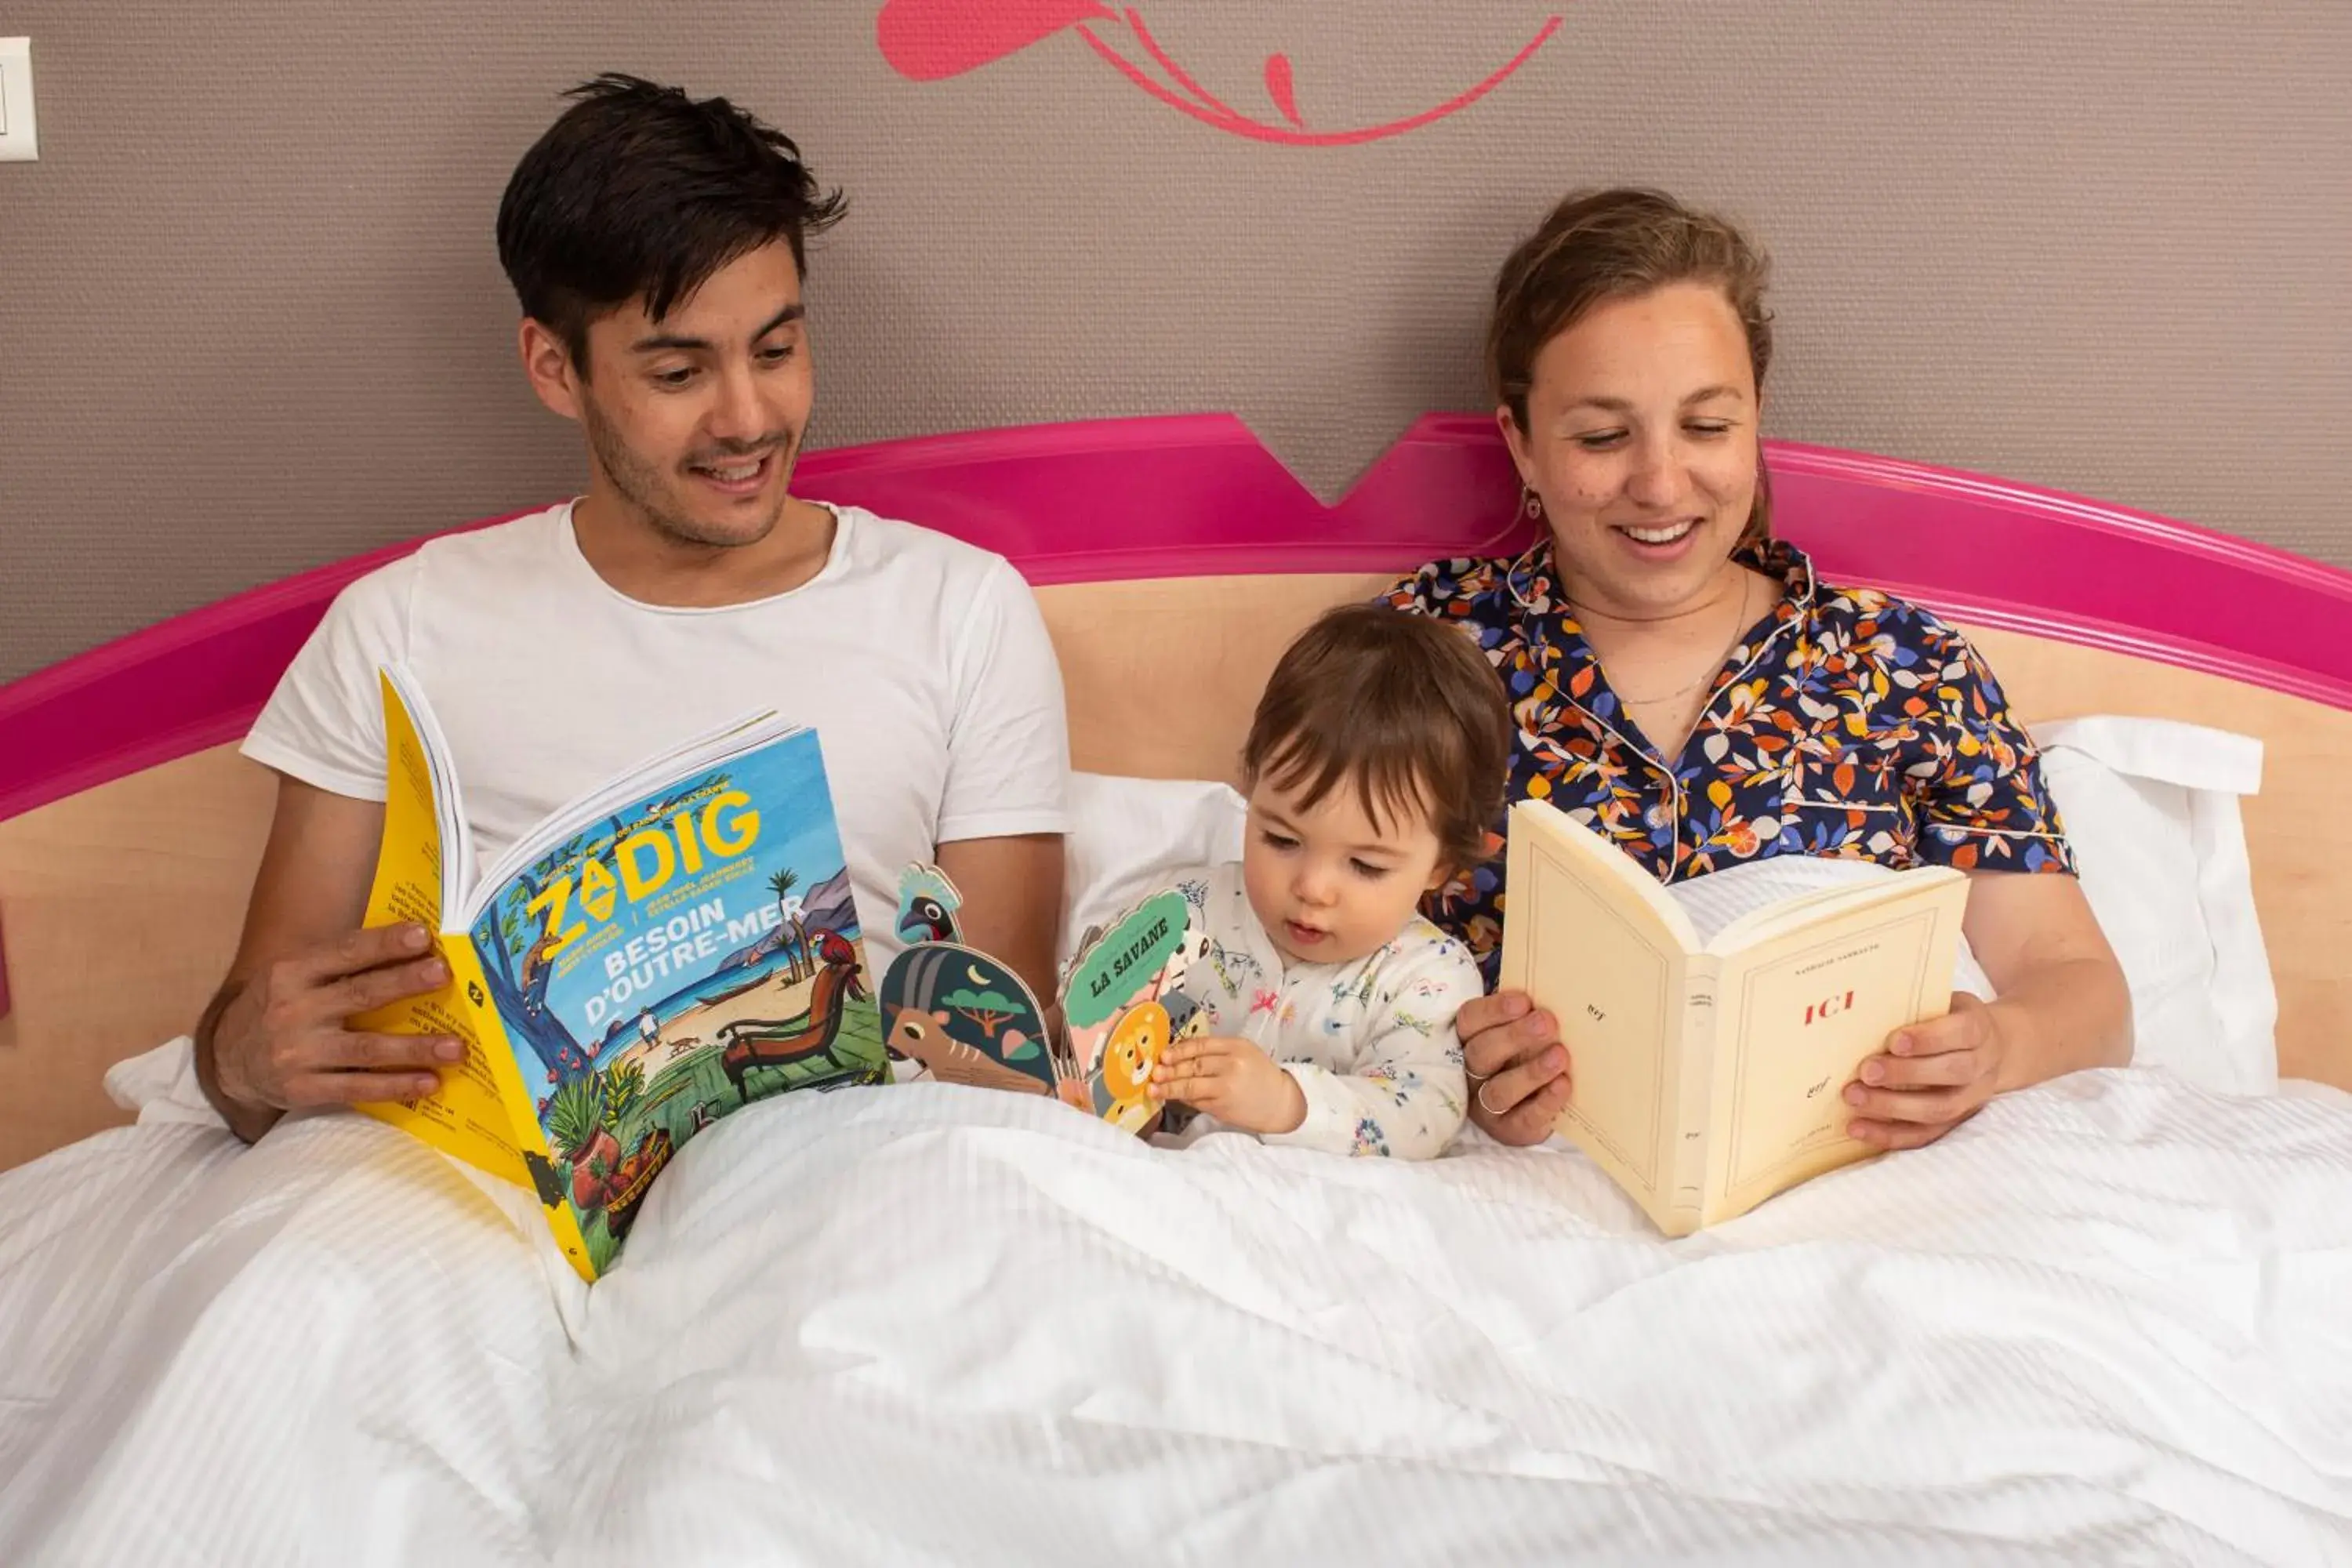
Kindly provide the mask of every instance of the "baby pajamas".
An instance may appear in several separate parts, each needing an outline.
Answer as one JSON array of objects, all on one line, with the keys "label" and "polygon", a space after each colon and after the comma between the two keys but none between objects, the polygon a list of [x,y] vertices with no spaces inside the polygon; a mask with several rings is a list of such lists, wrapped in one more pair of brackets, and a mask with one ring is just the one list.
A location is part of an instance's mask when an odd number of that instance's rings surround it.
[{"label": "baby pajamas", "polygon": [[[1469,951],[1417,914],[1396,938],[1369,955],[1341,963],[1286,963],[1250,909],[1239,861],[1187,873],[1176,881],[1206,940],[1206,954],[1186,967],[1181,989],[1208,1014],[1206,1034],[1249,1039],[1297,1080],[1306,1100],[1307,1113],[1298,1129],[1261,1141],[1348,1154],[1427,1158],[1440,1154],[1459,1130],[1466,1115],[1466,1080],[1454,1017],[1460,1005],[1485,990]],[[1219,1126],[1212,1117],[1199,1116],[1166,1141],[1187,1142]]]}]

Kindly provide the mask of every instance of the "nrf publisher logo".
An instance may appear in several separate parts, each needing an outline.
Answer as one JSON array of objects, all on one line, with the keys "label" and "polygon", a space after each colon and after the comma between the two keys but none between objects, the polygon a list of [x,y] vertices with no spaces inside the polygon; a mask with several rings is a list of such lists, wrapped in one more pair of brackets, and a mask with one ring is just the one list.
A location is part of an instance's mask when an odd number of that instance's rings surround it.
[{"label": "nrf publisher logo", "polygon": [[1169,10],[1169,2],[1115,9],[1092,0],[887,0],[877,17],[877,41],[887,63],[908,79],[927,82],[955,77],[1066,32],[1073,34],[1107,64],[1159,101],[1215,129],[1241,137],[1289,145],[1339,145],[1368,142],[1401,134],[1459,112],[1507,80],[1559,30],[1563,17],[1553,14],[1516,50],[1481,79],[1423,110],[1377,124],[1338,128],[1311,122],[1300,109],[1297,91],[1301,69],[1337,68],[1345,61],[1303,58],[1298,67],[1286,51],[1265,53],[1260,73],[1269,113],[1249,113],[1213,93],[1157,37],[1142,13]]}]

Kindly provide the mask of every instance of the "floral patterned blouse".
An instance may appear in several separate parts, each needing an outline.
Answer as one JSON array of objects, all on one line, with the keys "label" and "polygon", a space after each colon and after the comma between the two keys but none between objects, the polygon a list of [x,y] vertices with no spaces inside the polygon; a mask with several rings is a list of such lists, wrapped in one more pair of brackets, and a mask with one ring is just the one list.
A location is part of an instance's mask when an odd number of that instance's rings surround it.
[{"label": "floral patterned blouse", "polygon": [[[1387,597],[1400,608],[1454,620],[1472,635],[1503,678],[1517,723],[1508,799],[1545,798],[1612,840],[1665,883],[1742,861],[1783,854],[1872,859],[1901,869],[1926,862],[1983,869],[2073,873],[2074,862],[2030,739],[2011,718],[1996,679],[1960,635],[1928,613],[1875,591],[1821,586],[1802,552],[1780,541],[1744,550],[1738,559],[1785,583],[1785,598],[1733,647],[1682,754],[1665,760],[1625,713],[1557,586],[1549,539],[1515,559],[1440,561],[1395,586]],[[1501,858],[1441,887],[1428,900],[1430,918],[1470,946],[1491,986],[1499,958]]]}]

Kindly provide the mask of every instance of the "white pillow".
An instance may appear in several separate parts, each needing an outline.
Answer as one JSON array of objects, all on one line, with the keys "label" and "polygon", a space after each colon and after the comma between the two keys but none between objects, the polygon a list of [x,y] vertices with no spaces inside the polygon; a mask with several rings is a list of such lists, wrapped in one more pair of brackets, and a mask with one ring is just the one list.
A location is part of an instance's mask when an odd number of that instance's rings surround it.
[{"label": "white pillow", "polygon": [[2033,726],[2048,784],[2078,858],[2084,891],[2119,960],[2133,995],[2136,1065],[2162,1068],[2202,1089],[2238,1094],[2274,1093],[2278,1081],[2275,1039],[2276,997],[2253,900],[2239,797],[2258,792],[2263,748],[2255,738],[2167,720],[2099,715]]},{"label": "white pillow", "polygon": [[1108,922],[1129,904],[1164,886],[1173,874],[1191,868],[1235,860],[1241,854],[1246,804],[1228,784],[1210,781],[1146,779],[1073,773],[1066,798],[1069,827],[1066,841],[1066,895],[1058,962],[1066,963],[1090,925]]},{"label": "white pillow", "polygon": [[226,1124],[203,1093],[193,1062],[193,1037],[184,1035],[110,1067],[102,1081],[106,1093],[119,1107],[137,1112],[137,1125],[178,1122],[226,1128]]}]

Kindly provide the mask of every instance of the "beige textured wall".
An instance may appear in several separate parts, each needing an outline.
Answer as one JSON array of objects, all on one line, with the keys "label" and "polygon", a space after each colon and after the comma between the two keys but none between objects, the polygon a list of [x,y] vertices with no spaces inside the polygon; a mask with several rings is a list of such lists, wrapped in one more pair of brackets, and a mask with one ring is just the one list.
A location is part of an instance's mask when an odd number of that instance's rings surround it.
[{"label": "beige textured wall", "polygon": [[1324,494],[1336,493],[1418,411],[1481,403],[1474,341],[1490,271],[1516,233],[1571,183],[1642,178],[1734,207],[1778,253],[1782,351],[1769,421],[1774,433],[2000,472],[2133,503],[2351,564],[2352,358],[2352,6],[2340,0],[1740,4],[1138,0],[1148,26],[1209,90],[1276,124],[1261,62],[1286,53],[1308,127],[1370,123],[1415,111],[1478,79],[1557,11],[1562,25],[1520,72],[1469,110],[1405,136],[1347,147],[1273,146],[1201,125],[1147,98],[1069,32],[950,80],[908,81],[877,49],[877,0],[0,0],[0,32],[35,38],[44,158],[0,167],[0,680],[239,588],[405,535],[562,495],[579,479],[577,441],[530,401],[511,360],[512,304],[492,255],[491,217],[506,173],[573,79],[620,67],[740,97],[793,131],[854,212],[815,258],[820,442],[1097,414],[1234,408]]}]

